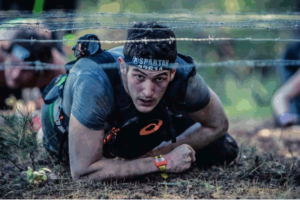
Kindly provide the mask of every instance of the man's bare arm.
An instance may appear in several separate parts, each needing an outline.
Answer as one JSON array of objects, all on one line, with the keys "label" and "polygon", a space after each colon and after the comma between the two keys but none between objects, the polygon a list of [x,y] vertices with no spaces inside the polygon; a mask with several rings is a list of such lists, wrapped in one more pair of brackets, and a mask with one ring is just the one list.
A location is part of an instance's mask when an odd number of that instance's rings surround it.
[{"label": "man's bare arm", "polygon": [[[71,172],[73,180],[83,179],[86,180],[92,179],[97,180],[105,180],[131,178],[160,171],[155,165],[153,157],[149,158],[140,158],[135,160],[125,161],[127,160],[107,159],[102,159],[102,153],[104,130],[96,131],[89,129],[83,126],[71,113],[69,129],[69,148]],[[191,162],[195,161],[195,153],[193,149],[187,145],[182,145],[170,153],[164,156],[167,161],[166,172],[181,172],[187,169],[191,166]]]},{"label": "man's bare arm", "polygon": [[146,154],[144,157],[156,155],[160,153],[164,154],[169,152],[173,149],[180,145],[184,144],[188,144],[195,150],[199,150],[226,134],[228,130],[228,120],[223,108],[222,104],[218,96],[210,89],[209,89],[211,96],[209,103],[206,107],[201,110],[197,112],[191,113],[188,115],[196,122],[200,122],[195,124],[189,128],[183,133],[177,137],[177,143],[168,142],[164,142],[153,150]]},{"label": "man's bare arm", "polygon": [[130,161],[126,161],[109,159],[102,159],[102,151],[104,132],[103,130],[99,131],[95,131],[87,128],[80,123],[72,114],[70,120],[69,142],[70,164],[72,177],[74,180],[81,179],[93,179],[102,180],[122,178],[129,178],[154,172],[158,171],[153,161],[153,158],[147,158]]}]

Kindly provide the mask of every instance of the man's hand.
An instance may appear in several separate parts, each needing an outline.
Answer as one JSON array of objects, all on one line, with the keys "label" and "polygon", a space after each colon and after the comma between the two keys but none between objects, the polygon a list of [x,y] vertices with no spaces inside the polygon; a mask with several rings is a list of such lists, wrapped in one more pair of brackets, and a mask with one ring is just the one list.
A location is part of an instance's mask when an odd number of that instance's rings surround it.
[{"label": "man's hand", "polygon": [[294,98],[300,95],[300,70],[298,70],[291,78],[278,89],[272,98],[272,105],[276,119],[277,124],[282,127],[284,127],[296,124],[299,122],[296,116],[296,115],[289,113],[290,107],[290,101]]},{"label": "man's hand", "polygon": [[297,124],[299,119],[298,119],[297,115],[290,113],[286,112],[286,113],[280,115],[276,118],[276,122],[277,122],[279,126],[283,127],[287,127]]},{"label": "man's hand", "polygon": [[193,161],[194,163],[196,159],[195,156],[195,152],[192,147],[186,144],[184,144],[179,146],[169,153],[164,156],[167,162],[166,168],[166,172],[173,173],[179,173],[184,171],[190,168]]}]

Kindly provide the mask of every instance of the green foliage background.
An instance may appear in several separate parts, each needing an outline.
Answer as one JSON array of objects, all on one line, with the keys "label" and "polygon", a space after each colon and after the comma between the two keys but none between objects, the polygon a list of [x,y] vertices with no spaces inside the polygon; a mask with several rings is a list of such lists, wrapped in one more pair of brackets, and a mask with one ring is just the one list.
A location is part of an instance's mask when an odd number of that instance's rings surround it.
[{"label": "green foliage background", "polygon": [[[278,15],[260,15],[256,14],[248,15],[220,15],[208,14],[207,12],[280,12],[296,11],[297,0],[214,0],[151,0],[147,1],[137,0],[89,0],[89,1],[79,1],[78,12],[99,12],[152,14],[150,15],[102,16],[94,20],[102,22],[160,21],[175,20],[199,22],[222,22],[256,20],[277,20],[294,19],[298,16]],[[272,111],[270,104],[271,98],[276,89],[281,85],[275,67],[252,67],[239,66],[237,67],[207,67],[199,68],[198,71],[202,76],[210,87],[218,94],[225,108],[226,112],[231,119],[247,117],[272,117]],[[249,41],[245,42],[177,42],[179,52],[192,56],[196,62],[214,62],[230,60],[247,60],[270,59],[279,59],[286,47],[287,43],[283,42],[254,42]],[[182,37],[197,38],[218,37],[243,38],[247,37],[258,38],[294,38],[293,29],[278,29],[274,30],[241,28],[235,28],[215,27],[213,28],[192,28],[175,30],[176,37]],[[77,37],[87,33],[94,33],[98,35],[101,40],[117,40],[126,38],[126,30],[108,30],[98,29],[96,30],[87,30],[76,32],[74,36],[66,36],[69,37]],[[119,45],[112,45],[102,44],[103,49],[108,49]],[[269,26],[270,24],[262,22],[261,26]],[[70,59],[73,59],[70,54]],[[172,15],[166,15],[168,13]]]}]

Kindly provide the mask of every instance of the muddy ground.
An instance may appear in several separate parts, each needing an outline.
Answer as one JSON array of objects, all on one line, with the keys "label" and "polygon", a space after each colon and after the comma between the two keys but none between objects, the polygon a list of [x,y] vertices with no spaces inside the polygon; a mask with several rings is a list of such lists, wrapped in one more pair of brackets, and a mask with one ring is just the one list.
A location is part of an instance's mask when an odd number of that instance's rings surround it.
[{"label": "muddy ground", "polygon": [[53,171],[52,178],[42,184],[36,186],[28,184],[25,177],[19,170],[7,163],[2,163],[0,167],[0,198],[86,198],[97,199],[120,198],[124,199],[131,198],[137,199],[146,198],[158,199],[165,198],[264,198],[300,198],[300,160],[300,127],[291,127],[286,129],[282,129],[274,127],[272,120],[258,119],[248,119],[244,120],[231,120],[230,132],[236,139],[240,147],[240,154],[237,160],[230,166],[217,166],[205,170],[201,170],[194,166],[188,172],[181,174],[171,174],[167,180],[165,180],[157,174],[154,174],[133,180],[126,180],[102,183],[100,182],[72,182],[69,172],[64,170],[60,167],[46,162],[42,163]]}]

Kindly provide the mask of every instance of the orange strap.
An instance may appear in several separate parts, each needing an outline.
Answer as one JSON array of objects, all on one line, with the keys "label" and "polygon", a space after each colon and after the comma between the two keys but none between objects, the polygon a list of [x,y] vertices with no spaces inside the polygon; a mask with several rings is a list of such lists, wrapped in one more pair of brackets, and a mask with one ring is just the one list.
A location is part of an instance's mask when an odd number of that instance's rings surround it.
[{"label": "orange strap", "polygon": [[110,133],[103,139],[103,143],[105,144],[109,141],[110,141],[112,136],[115,135],[113,136],[117,136],[117,132],[121,131],[120,130],[119,128],[117,129],[114,127],[113,127]]}]

